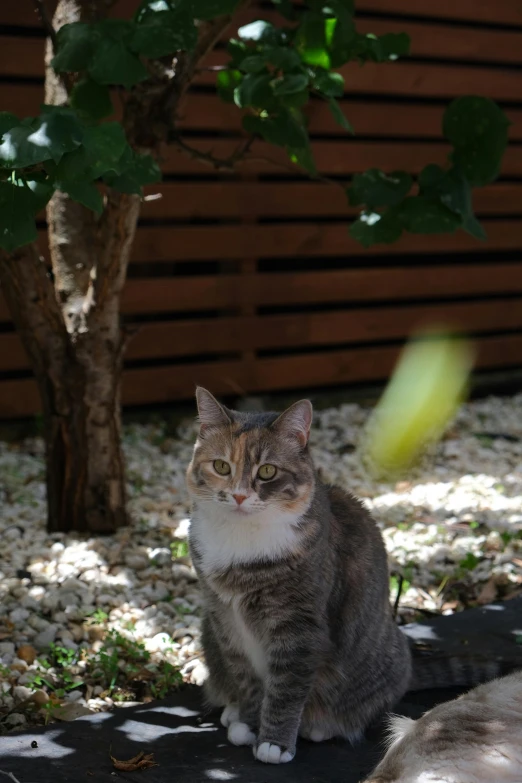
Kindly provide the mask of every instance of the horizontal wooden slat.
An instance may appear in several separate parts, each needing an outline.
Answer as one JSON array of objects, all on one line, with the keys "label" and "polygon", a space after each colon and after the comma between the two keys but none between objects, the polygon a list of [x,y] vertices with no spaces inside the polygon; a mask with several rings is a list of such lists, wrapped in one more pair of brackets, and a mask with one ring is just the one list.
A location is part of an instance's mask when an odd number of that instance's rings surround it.
[{"label": "horizontal wooden slat", "polygon": [[[163,182],[146,189],[150,197],[161,195],[143,203],[141,214],[147,220],[181,219],[236,218],[245,212],[256,217],[343,217],[355,214],[357,210],[349,207],[344,189],[340,186],[314,182],[265,182],[249,183],[233,181],[218,182],[183,183]],[[478,189],[474,193],[474,210],[480,214],[522,214],[522,184],[498,184]]]},{"label": "horizontal wooden slat", "polygon": [[[130,340],[126,356],[127,360],[153,359],[216,353],[232,353],[251,350],[293,348],[399,339],[405,337],[418,327],[435,323],[445,323],[459,330],[475,333],[516,330],[522,328],[522,298],[481,302],[451,303],[419,306],[370,308],[312,313],[170,321],[137,325],[137,331]],[[28,361],[19,337],[15,334],[0,334],[0,372],[28,369]]]},{"label": "horizontal wooden slat", "polygon": [[376,245],[368,251],[349,236],[346,223],[332,224],[309,223],[301,224],[294,223],[267,225],[186,226],[178,228],[159,227],[155,228],[143,227],[137,234],[132,255],[134,261],[151,261],[238,259],[251,257],[253,247],[258,258],[302,256],[306,257],[363,255],[369,252],[376,255],[391,255],[416,252],[489,252],[493,250],[522,248],[521,220],[505,221],[492,221],[484,220],[483,224],[488,234],[488,242],[481,243],[469,235],[461,231],[454,234],[433,236],[415,235],[404,236],[394,245]]},{"label": "horizontal wooden slat", "polygon": [[435,18],[440,18],[486,22],[491,22],[495,24],[517,25],[522,27],[522,7],[519,0],[422,0],[422,3],[417,0],[356,0],[357,11],[372,12],[378,12],[386,14],[399,14]]},{"label": "horizontal wooden slat", "polygon": [[[319,272],[289,272],[256,274],[206,275],[189,277],[129,279],[122,294],[122,312],[127,315],[168,312],[188,312],[198,310],[224,310],[236,307],[238,303],[249,306],[273,306],[340,302],[389,301],[412,299],[456,298],[485,294],[512,294],[522,292],[522,263],[500,263],[493,260],[490,264],[457,264],[446,266],[421,266],[417,270],[407,267],[348,269]],[[10,320],[6,304],[0,293],[0,322]]]},{"label": "horizontal wooden slat", "polygon": [[[383,347],[341,350],[272,358],[259,359],[247,366],[240,361],[222,362],[210,362],[198,365],[176,365],[130,370],[124,372],[122,402],[128,405],[167,403],[192,397],[196,383],[203,384],[217,394],[234,394],[346,384],[363,381],[383,380],[390,374],[399,352],[399,347]],[[476,369],[520,366],[522,359],[522,336],[505,336],[480,338],[476,342],[478,350]],[[0,384],[0,418],[35,415],[40,409],[35,381],[25,380],[8,380]]]}]

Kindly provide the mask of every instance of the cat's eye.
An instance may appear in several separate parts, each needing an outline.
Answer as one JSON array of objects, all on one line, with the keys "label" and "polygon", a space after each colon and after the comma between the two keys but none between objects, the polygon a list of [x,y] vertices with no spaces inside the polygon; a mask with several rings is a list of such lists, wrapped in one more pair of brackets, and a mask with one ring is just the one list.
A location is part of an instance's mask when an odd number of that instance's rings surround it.
[{"label": "cat's eye", "polygon": [[216,472],[220,475],[225,476],[231,474],[231,469],[230,465],[225,460],[218,459],[213,462],[213,467]]},{"label": "cat's eye", "polygon": [[277,468],[273,465],[269,464],[264,464],[259,468],[258,473],[258,477],[263,480],[269,480],[275,477],[277,472]]}]

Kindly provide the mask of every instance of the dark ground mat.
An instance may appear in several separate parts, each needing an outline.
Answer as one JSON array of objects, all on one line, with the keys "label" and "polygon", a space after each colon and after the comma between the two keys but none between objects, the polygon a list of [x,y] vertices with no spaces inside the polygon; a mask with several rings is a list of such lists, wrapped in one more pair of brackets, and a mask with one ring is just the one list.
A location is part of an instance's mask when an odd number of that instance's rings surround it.
[{"label": "dark ground mat", "polygon": [[[374,767],[382,752],[382,725],[370,728],[364,742],[354,748],[343,742],[335,741],[318,745],[300,740],[296,757],[290,764],[271,766],[254,761],[250,748],[230,747],[216,713],[209,715],[202,712],[199,688],[185,688],[164,701],[94,715],[68,723],[60,723],[44,728],[15,733],[0,738],[0,771],[13,773],[20,783],[107,783],[118,779],[148,783],[208,783],[212,781],[235,781],[239,783],[312,783],[357,783]],[[510,601],[405,627],[409,637],[427,644],[436,651],[450,653],[461,652],[463,647],[494,660],[507,660],[522,663],[522,597]],[[444,689],[407,695],[395,711],[415,718],[434,705],[457,695],[457,690]],[[109,753],[119,759],[128,759],[142,751],[153,754],[158,766],[132,773],[114,770]]]}]

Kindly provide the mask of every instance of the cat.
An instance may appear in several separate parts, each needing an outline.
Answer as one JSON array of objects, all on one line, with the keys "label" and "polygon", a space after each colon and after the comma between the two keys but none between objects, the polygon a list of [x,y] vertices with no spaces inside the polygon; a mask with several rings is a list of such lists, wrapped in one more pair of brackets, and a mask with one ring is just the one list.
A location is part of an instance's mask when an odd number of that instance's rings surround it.
[{"label": "cat", "polygon": [[193,507],[189,538],[191,556],[201,584],[204,600],[202,642],[209,674],[205,693],[210,704],[224,707],[221,718],[231,744],[252,745],[255,758],[266,763],[288,763],[295,755],[297,734],[314,742],[340,737],[355,742],[370,722],[400,700],[410,682],[411,658],[408,642],[394,621],[390,607],[387,557],[380,530],[361,502],[343,490],[323,484],[316,473],[308,446],[313,407],[307,399],[296,403],[282,413],[240,413],[223,407],[205,388],[196,389],[200,430],[186,476]]},{"label": "cat", "polygon": [[454,700],[438,705],[415,721],[405,717],[395,716],[390,719],[389,748],[384,758],[365,783],[522,783],[522,669],[505,677],[481,685]]}]

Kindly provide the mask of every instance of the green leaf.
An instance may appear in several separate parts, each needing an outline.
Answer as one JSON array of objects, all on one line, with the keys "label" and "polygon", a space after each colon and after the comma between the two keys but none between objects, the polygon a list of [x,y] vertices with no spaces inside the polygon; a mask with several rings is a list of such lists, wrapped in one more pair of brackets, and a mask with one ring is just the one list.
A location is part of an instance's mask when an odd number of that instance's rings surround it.
[{"label": "green leaf", "polygon": [[344,79],[341,74],[337,73],[320,71],[314,76],[313,83],[314,88],[326,96],[334,98],[341,97],[344,95]]},{"label": "green leaf", "polygon": [[120,123],[113,122],[86,129],[85,135],[83,144],[89,169],[90,178],[95,179],[110,171],[120,172],[120,161],[128,146],[124,131]]},{"label": "green leaf", "polygon": [[357,32],[351,16],[345,13],[335,19],[330,21],[328,35],[331,41],[329,47],[331,67],[336,68],[348,62],[353,57],[357,39]]},{"label": "green leaf", "polygon": [[304,168],[309,174],[314,175],[317,173],[315,162],[313,156],[309,143],[301,147],[288,147],[287,151],[292,162]]},{"label": "green leaf", "polygon": [[21,125],[12,128],[4,133],[0,148],[0,165],[21,168],[35,165],[49,159],[58,162],[65,153],[76,148],[82,142],[83,130],[74,112],[66,108],[44,106],[41,116],[37,120],[33,127]]},{"label": "green leaf", "polygon": [[354,128],[345,116],[341,108],[335,98],[331,98],[328,100],[328,104],[334,118],[338,124],[353,135],[355,134]]},{"label": "green leaf", "polygon": [[460,169],[471,185],[481,186],[492,182],[499,174],[503,155],[507,145],[509,121],[504,113],[493,100],[475,96],[466,96],[453,101],[445,111],[443,122],[443,132],[454,148],[451,158],[455,166]]},{"label": "green leaf", "polygon": [[248,106],[270,110],[276,103],[271,83],[272,79],[271,75],[267,75],[247,74],[236,89],[234,95],[234,100],[237,106],[241,108]]},{"label": "green leaf", "polygon": [[273,83],[273,91],[276,96],[286,96],[302,92],[308,85],[308,77],[304,74],[289,74],[275,80]]},{"label": "green leaf", "polygon": [[115,28],[113,37],[107,36],[102,38],[97,45],[88,69],[89,74],[93,80],[103,85],[121,84],[128,88],[148,78],[148,72],[140,60],[128,47],[123,38],[125,34],[123,28],[121,37],[117,37],[119,31]]},{"label": "green leaf", "polygon": [[261,135],[268,142],[279,146],[300,149],[306,147],[309,142],[307,132],[302,119],[290,111],[282,109],[280,113],[273,117],[264,118],[248,115],[243,118],[243,127],[249,133]]},{"label": "green leaf", "polygon": [[25,181],[26,185],[32,193],[35,212],[39,211],[45,207],[53,194],[56,186],[47,179],[30,179]]},{"label": "green leaf", "polygon": [[76,83],[71,93],[70,100],[71,107],[81,114],[92,120],[99,120],[110,115],[114,112],[109,89],[106,85],[101,85],[91,79],[87,78]]},{"label": "green leaf", "polygon": [[0,138],[4,133],[20,123],[15,115],[8,112],[0,112]]},{"label": "green leaf", "polygon": [[243,79],[243,76],[241,72],[237,70],[224,70],[217,73],[217,92],[222,100],[228,103],[234,103],[234,94],[236,89],[241,83]]},{"label": "green leaf", "polygon": [[136,25],[133,35],[130,41],[130,48],[148,58],[159,58],[180,51],[192,51],[197,42],[197,29],[194,22],[194,18],[189,8],[182,7],[161,11],[154,11],[145,15],[140,23]]},{"label": "green leaf", "polygon": [[227,44],[227,51],[231,58],[230,62],[228,64],[229,68],[234,69],[239,68],[242,62],[249,54],[251,50],[244,42],[234,39],[230,39]]},{"label": "green leaf", "polygon": [[244,58],[241,64],[241,70],[247,73],[256,74],[266,70],[266,63],[264,58],[258,55],[249,56]]},{"label": "green leaf", "polygon": [[0,185],[0,247],[10,253],[16,248],[37,240],[37,233],[35,221],[35,216],[38,210],[36,201],[30,189],[22,185],[16,184],[11,181],[2,181]]},{"label": "green leaf", "polygon": [[375,244],[390,244],[398,240],[402,233],[402,228],[396,214],[392,208],[382,215],[375,212],[362,212],[358,219],[351,224],[349,231],[351,237],[362,244],[366,249]]},{"label": "green leaf", "polygon": [[93,25],[80,22],[63,25],[57,32],[57,52],[51,61],[51,65],[56,72],[76,72],[86,70],[90,62],[99,34]]},{"label": "green leaf", "polygon": [[286,72],[299,70],[304,71],[304,66],[298,52],[294,49],[283,46],[267,48],[263,53],[264,60],[272,65],[278,70]]},{"label": "green leaf", "polygon": [[475,216],[473,211],[471,186],[459,170],[446,171],[434,164],[424,168],[419,177],[419,185],[421,194],[432,198],[438,198],[451,210],[462,217],[462,228],[476,238],[482,240],[486,239],[485,231]]},{"label": "green leaf", "polygon": [[238,29],[238,37],[244,41],[251,41],[259,43],[264,43],[272,45],[278,45],[281,41],[283,35],[282,31],[277,29],[271,23],[261,20],[257,20]]},{"label": "green leaf", "polygon": [[397,171],[387,175],[381,169],[374,168],[353,176],[351,185],[347,191],[350,205],[355,206],[360,204],[365,205],[371,210],[377,207],[395,205],[401,202],[410,191],[413,183],[411,176],[405,172]]},{"label": "green leaf", "polygon": [[196,19],[205,20],[211,20],[217,17],[227,15],[234,13],[238,4],[238,0],[192,0],[192,4],[193,14]]},{"label": "green leaf", "polygon": [[151,184],[161,180],[161,172],[156,162],[152,156],[147,154],[143,155],[137,154],[128,148],[130,154],[126,153],[120,161],[120,168],[119,173],[109,172],[104,176],[104,181],[111,187],[120,192],[129,193],[142,194],[142,185]]},{"label": "green leaf", "polygon": [[84,181],[69,181],[65,180],[57,183],[58,189],[67,194],[73,199],[99,215],[103,210],[103,199],[98,189],[93,183]]},{"label": "green leaf", "polygon": [[321,13],[310,11],[303,14],[296,33],[295,42],[296,47],[303,61],[312,66],[321,67],[327,70],[330,68],[330,56],[327,46],[327,22]]},{"label": "green leaf", "polygon": [[399,216],[405,228],[411,233],[433,234],[452,233],[461,225],[461,217],[453,212],[438,200],[419,195],[406,198],[399,207]]}]

